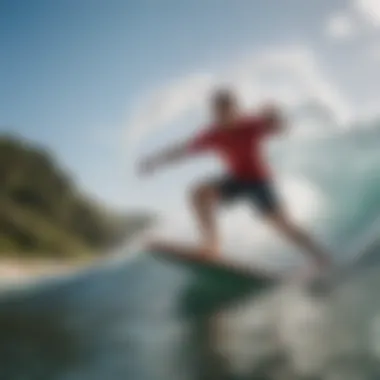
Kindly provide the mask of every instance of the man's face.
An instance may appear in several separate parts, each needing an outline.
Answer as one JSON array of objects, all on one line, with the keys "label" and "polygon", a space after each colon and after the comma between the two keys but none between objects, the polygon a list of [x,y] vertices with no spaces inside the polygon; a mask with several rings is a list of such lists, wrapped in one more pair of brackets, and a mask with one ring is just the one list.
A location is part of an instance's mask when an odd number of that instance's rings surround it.
[{"label": "man's face", "polygon": [[212,106],[215,119],[220,122],[226,122],[230,121],[236,113],[237,109],[237,105],[236,100],[232,94],[227,92],[218,94],[214,97]]}]

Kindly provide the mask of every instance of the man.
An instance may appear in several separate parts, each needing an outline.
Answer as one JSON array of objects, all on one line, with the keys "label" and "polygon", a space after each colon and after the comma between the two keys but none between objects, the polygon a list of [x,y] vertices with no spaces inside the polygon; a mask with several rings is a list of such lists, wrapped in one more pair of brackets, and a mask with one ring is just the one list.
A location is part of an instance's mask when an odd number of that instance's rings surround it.
[{"label": "man", "polygon": [[227,166],[227,173],[224,177],[207,181],[198,185],[192,192],[191,197],[193,209],[201,231],[202,237],[203,252],[207,255],[213,256],[219,253],[219,241],[215,218],[215,206],[221,203],[244,198],[259,210],[261,217],[283,235],[311,256],[318,269],[325,269],[330,263],[329,256],[306,232],[293,222],[283,209],[274,189],[270,171],[261,152],[262,144],[267,137],[284,131],[284,121],[279,111],[273,107],[265,107],[258,115],[250,116],[241,114],[234,94],[228,90],[218,90],[212,98],[212,110],[214,118],[212,125],[206,128],[190,140],[165,150],[142,161],[140,168],[142,174],[148,174],[163,166],[200,153],[208,151],[217,152]]}]

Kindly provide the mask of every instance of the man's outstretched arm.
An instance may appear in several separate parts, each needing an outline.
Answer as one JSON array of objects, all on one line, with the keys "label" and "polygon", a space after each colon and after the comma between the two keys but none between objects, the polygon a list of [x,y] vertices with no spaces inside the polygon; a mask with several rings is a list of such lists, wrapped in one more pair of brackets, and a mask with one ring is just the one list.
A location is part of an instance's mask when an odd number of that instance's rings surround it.
[{"label": "man's outstretched arm", "polygon": [[213,147],[214,141],[213,134],[208,131],[203,131],[189,140],[172,146],[142,160],[139,165],[139,172],[142,174],[148,174],[160,168],[173,163],[178,163],[188,157],[205,151]]},{"label": "man's outstretched arm", "polygon": [[190,151],[188,147],[188,143],[180,143],[160,151],[157,153],[147,157],[140,162],[138,166],[138,170],[140,174],[149,174],[161,168],[171,164],[181,161],[190,155]]}]

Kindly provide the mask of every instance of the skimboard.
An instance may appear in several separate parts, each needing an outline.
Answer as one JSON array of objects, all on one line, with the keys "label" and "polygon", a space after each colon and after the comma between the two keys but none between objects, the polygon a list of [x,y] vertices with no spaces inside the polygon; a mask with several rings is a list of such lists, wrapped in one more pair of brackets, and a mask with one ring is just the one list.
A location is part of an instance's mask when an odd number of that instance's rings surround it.
[{"label": "skimboard", "polygon": [[277,286],[281,280],[281,276],[275,273],[271,273],[257,268],[252,268],[241,266],[235,263],[231,263],[219,257],[209,257],[205,251],[201,248],[193,245],[161,241],[148,244],[146,253],[151,256],[156,260],[162,261],[164,264],[176,267],[186,275],[190,274],[187,290],[182,298],[182,304],[181,311],[186,310],[185,315],[192,315],[197,316],[207,314],[211,311],[219,310],[224,307],[240,301],[246,297],[256,297],[261,293]]},{"label": "skimboard", "polygon": [[278,285],[281,283],[292,283],[297,284],[305,289],[310,295],[321,296],[327,295],[332,289],[334,282],[332,273],[307,276],[301,276],[297,273],[292,275],[283,275],[277,272],[269,271],[262,268],[240,265],[219,257],[210,257],[205,250],[198,246],[191,245],[187,244],[162,241],[156,241],[148,243],[148,250],[152,255],[170,262],[192,267],[199,271],[206,270],[219,273],[227,273],[241,279],[250,279],[265,287],[271,285]]},{"label": "skimboard", "polygon": [[173,262],[183,263],[184,265],[188,265],[213,269],[217,271],[227,271],[243,277],[253,277],[275,282],[282,281],[283,277],[278,273],[267,271],[261,268],[244,267],[243,265],[240,265],[218,257],[210,257],[205,250],[197,246],[170,242],[157,241],[149,243],[148,247],[150,252],[154,255]]}]

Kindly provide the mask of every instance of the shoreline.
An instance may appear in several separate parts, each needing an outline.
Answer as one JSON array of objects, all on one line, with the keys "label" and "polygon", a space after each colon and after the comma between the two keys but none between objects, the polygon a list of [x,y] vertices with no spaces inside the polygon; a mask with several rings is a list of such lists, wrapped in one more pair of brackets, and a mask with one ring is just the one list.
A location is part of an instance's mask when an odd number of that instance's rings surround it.
[{"label": "shoreline", "polygon": [[93,264],[94,262],[99,260],[99,258],[88,259],[90,258],[82,259],[64,259],[42,258],[44,257],[30,259],[9,257],[0,258],[0,282],[7,285],[7,284],[11,285],[17,283],[28,282],[26,281],[42,278],[46,276],[67,274],[81,268],[87,267]]}]

